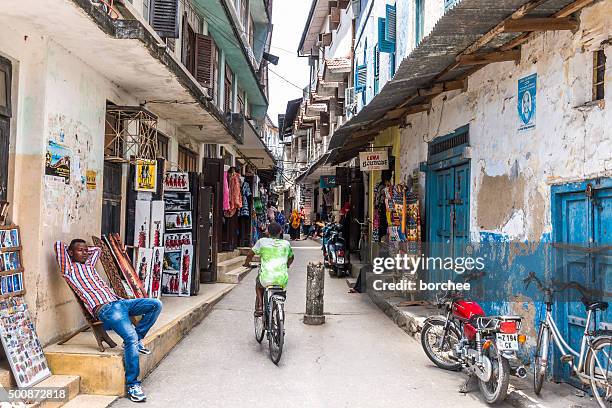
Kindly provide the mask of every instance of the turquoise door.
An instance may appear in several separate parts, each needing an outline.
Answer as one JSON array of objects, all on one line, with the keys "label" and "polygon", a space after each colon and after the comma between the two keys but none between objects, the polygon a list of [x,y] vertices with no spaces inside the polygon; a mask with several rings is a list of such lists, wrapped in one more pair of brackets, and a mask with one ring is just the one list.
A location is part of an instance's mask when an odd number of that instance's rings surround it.
[{"label": "turquoise door", "polygon": [[[600,290],[604,292],[612,292],[612,251],[606,248],[612,244],[612,179],[601,179],[552,187],[553,211],[553,246],[552,251],[554,263],[552,279],[565,282],[574,281],[591,290]],[[579,352],[580,344],[586,321],[586,313],[578,292],[571,290],[558,295],[556,299],[556,316],[559,327],[573,349]],[[571,382],[569,366],[565,364],[554,364],[554,373],[556,377]],[[598,329],[612,329],[612,311],[599,314]],[[612,300],[604,296],[597,300]],[[555,362],[559,362],[558,353]]]},{"label": "turquoise door", "polygon": [[[428,170],[427,190],[426,195],[428,204],[427,223],[427,239],[429,243],[429,257],[453,258],[462,255],[469,240],[469,193],[470,179],[469,162],[464,162],[444,168]],[[451,278],[450,271],[445,278]]]}]

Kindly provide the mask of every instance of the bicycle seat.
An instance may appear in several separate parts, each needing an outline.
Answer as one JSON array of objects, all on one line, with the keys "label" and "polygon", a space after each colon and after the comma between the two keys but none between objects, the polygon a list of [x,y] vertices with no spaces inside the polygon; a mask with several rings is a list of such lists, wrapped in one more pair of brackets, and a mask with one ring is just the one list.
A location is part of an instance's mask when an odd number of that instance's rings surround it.
[{"label": "bicycle seat", "polygon": [[594,301],[587,299],[582,298],[582,302],[588,310],[594,311],[595,310],[599,310],[604,311],[608,308],[608,304],[607,302],[599,301]]}]

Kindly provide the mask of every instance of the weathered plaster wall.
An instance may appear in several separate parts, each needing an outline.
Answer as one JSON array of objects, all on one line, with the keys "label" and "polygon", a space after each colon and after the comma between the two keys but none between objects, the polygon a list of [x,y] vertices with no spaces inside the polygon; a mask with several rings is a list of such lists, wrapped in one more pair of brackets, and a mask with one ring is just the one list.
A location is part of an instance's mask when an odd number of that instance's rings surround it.
[{"label": "weathered plaster wall", "polygon": [[[537,241],[546,238],[551,231],[550,202],[550,185],[566,180],[576,180],[612,174],[612,129],[605,124],[612,123],[612,92],[606,94],[606,109],[595,106],[576,108],[591,100],[592,78],[592,50],[611,32],[604,27],[612,27],[612,3],[601,2],[581,12],[581,28],[574,34],[567,32],[554,32],[542,34],[523,46],[522,61],[517,65],[511,62],[490,65],[470,77],[468,91],[449,93],[434,99],[431,112],[408,117],[408,124],[402,132],[402,175],[410,174],[426,157],[426,142],[466,124],[470,124],[471,164],[471,206],[470,227],[472,239],[479,240],[482,233],[500,234],[504,239]],[[533,73],[538,73],[536,130],[518,132],[517,95],[517,80]],[[605,49],[608,60],[612,60],[612,46]],[[606,82],[610,82],[612,71],[608,63]]]}]

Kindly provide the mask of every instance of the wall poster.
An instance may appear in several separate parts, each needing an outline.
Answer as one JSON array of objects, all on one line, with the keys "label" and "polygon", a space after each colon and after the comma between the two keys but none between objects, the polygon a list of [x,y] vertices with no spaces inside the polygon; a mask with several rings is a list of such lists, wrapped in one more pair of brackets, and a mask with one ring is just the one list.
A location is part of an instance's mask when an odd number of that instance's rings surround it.
[{"label": "wall poster", "polygon": [[518,80],[518,99],[517,97],[518,107],[519,124],[518,131],[535,129],[536,125],[536,102],[537,80],[537,74],[533,74]]},{"label": "wall poster", "polygon": [[45,175],[64,182],[65,184],[69,184],[70,180],[71,159],[72,153],[69,148],[49,139],[46,150],[45,171]]}]

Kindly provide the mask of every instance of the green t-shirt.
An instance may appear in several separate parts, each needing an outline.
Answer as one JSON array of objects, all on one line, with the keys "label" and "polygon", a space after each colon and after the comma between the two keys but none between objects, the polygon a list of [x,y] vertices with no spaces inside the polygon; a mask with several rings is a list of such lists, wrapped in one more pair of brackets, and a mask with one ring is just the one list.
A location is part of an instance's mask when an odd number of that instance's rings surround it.
[{"label": "green t-shirt", "polygon": [[288,281],[288,273],[287,262],[289,257],[293,256],[293,252],[290,243],[284,239],[260,238],[256,243],[252,249],[255,254],[260,256],[261,263],[259,275],[259,280],[262,286],[279,286],[286,288]]}]

